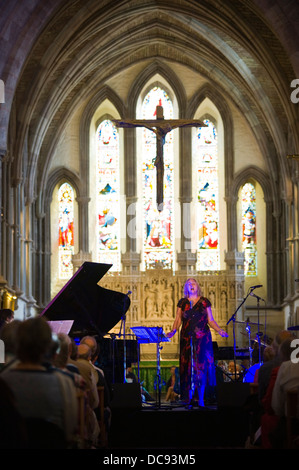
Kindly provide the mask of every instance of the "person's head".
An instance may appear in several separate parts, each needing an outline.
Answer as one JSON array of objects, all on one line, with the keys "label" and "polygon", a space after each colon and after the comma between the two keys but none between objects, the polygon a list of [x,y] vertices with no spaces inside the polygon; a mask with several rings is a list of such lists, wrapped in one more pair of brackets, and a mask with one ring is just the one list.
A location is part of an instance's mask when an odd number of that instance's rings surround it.
[{"label": "person's head", "polygon": [[0,312],[0,329],[1,329],[8,323],[9,323],[14,320],[14,312],[10,309],[1,309]]},{"label": "person's head", "polygon": [[14,318],[14,314],[13,310],[9,309],[1,309],[0,312],[0,319],[6,322],[7,323],[12,322]]},{"label": "person's head", "polygon": [[88,346],[90,348],[91,352],[92,359],[94,359],[97,357],[98,353],[98,347],[96,339],[92,336],[86,336],[81,339],[80,344],[84,344]]},{"label": "person's head", "polygon": [[71,343],[70,344],[70,357],[72,360],[76,360],[78,357],[78,347],[74,339],[75,338],[70,338]]},{"label": "person's head", "polygon": [[266,346],[263,353],[263,361],[265,362],[269,361],[273,359],[275,354],[273,348],[270,346]]},{"label": "person's head", "polygon": [[15,320],[6,324],[5,325],[1,331],[1,339],[4,343],[5,347],[5,353],[8,354],[15,354],[16,352],[17,336],[17,330],[20,324],[21,324],[21,320]]},{"label": "person's head", "polygon": [[32,317],[22,322],[18,327],[16,335],[17,342],[16,347],[16,355],[21,362],[38,364],[41,363],[44,356],[50,347],[52,339],[52,332],[48,323],[41,317]]},{"label": "person's head", "polygon": [[196,295],[200,296],[201,294],[201,290],[199,285],[195,278],[188,278],[184,285],[184,295],[185,297],[189,297],[191,295]]},{"label": "person's head", "polygon": [[69,336],[63,333],[58,333],[57,337],[59,344],[58,352],[55,356],[53,363],[55,367],[62,369],[63,369],[67,366],[70,350],[70,340]]},{"label": "person's head", "polygon": [[91,350],[89,346],[85,344],[79,344],[78,347],[77,352],[78,350],[78,359],[84,359],[89,361],[90,359],[91,361]]},{"label": "person's head", "polygon": [[277,356],[279,353],[279,348],[282,343],[285,339],[290,338],[294,339],[294,334],[287,330],[280,330],[276,335],[271,345],[274,351],[275,356]]},{"label": "person's head", "polygon": [[171,366],[170,371],[171,375],[175,375],[176,366]]},{"label": "person's head", "polygon": [[294,338],[292,335],[292,337],[285,338],[280,345],[279,350],[279,356],[282,362],[289,361],[291,357],[291,354],[294,348],[291,345]]}]

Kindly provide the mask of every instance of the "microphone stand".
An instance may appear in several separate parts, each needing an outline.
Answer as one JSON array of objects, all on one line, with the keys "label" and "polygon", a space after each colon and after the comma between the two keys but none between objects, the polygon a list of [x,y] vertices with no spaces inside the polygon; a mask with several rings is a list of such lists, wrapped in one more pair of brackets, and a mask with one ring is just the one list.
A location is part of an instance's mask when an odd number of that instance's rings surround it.
[{"label": "microphone stand", "polygon": [[236,379],[236,346],[235,327],[235,318],[237,313],[242,306],[245,302],[250,294],[250,291],[245,298],[243,300],[236,310],[227,323],[227,326],[232,320],[233,322],[233,332],[234,344],[233,348],[234,356],[234,363],[235,377],[235,381]]},{"label": "microphone stand", "polygon": [[[124,343],[123,352],[123,383],[126,383],[126,312],[126,305],[124,300],[124,312],[122,316],[122,323],[120,327],[120,332],[123,324],[123,339]],[[129,291],[127,292],[129,293],[125,294],[125,299],[127,296],[133,292]],[[119,338],[121,335],[121,333],[119,333]]]},{"label": "microphone stand", "polygon": [[195,391],[194,369],[194,351],[193,336],[193,332],[191,332],[190,337],[190,343],[191,363],[191,378],[190,376],[191,381],[191,385],[189,393],[189,406],[191,409],[192,405],[192,400],[194,399]]},{"label": "microphone stand", "polygon": [[248,334],[249,342],[249,360],[250,368],[252,365],[252,352],[253,350],[251,346],[251,328],[249,324],[249,320],[247,320],[247,324],[245,329]]},{"label": "microphone stand", "polygon": [[261,342],[260,338],[262,333],[260,331],[260,300],[264,301],[264,299],[263,299],[252,292],[249,294],[257,299],[258,323],[258,332],[257,334],[258,338],[259,354],[259,362],[260,366],[262,364],[261,353]]}]

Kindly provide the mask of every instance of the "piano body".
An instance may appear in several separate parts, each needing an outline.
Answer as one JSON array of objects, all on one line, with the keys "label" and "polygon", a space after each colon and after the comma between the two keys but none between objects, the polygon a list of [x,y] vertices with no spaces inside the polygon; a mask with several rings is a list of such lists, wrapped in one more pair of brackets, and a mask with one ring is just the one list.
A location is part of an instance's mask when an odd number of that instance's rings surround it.
[{"label": "piano body", "polygon": [[[125,315],[130,306],[131,301],[128,295],[120,292],[104,288],[98,284],[100,280],[108,271],[112,265],[92,262],[84,262],[72,277],[41,313],[48,322],[63,321],[73,321],[69,336],[78,341],[85,335],[90,335],[95,336],[100,347],[100,352],[99,365],[109,372],[107,369],[120,368],[119,374],[121,379],[123,373],[121,370],[123,361],[122,356],[124,349],[124,340],[116,339],[114,335],[106,336],[109,332]],[[133,354],[134,358],[126,357],[133,363],[137,357],[137,342],[132,340],[126,340],[126,345],[127,355]],[[114,364],[115,357],[120,364]]]},{"label": "piano body", "polygon": [[103,276],[108,272],[112,265],[92,262],[84,262],[72,277],[48,305],[41,314],[49,321],[73,320],[73,324],[70,333],[71,336],[86,334],[90,334],[103,336],[109,332],[121,319],[126,313],[130,305],[130,300],[128,295],[101,287],[98,283]]}]

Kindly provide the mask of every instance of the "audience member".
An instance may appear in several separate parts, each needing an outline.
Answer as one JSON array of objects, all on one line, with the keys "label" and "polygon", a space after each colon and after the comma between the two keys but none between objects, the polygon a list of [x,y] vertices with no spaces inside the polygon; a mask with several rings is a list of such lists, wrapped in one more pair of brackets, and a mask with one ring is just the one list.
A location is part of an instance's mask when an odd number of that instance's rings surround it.
[{"label": "audience member", "polygon": [[[281,440],[279,434],[280,417],[275,413],[272,407],[272,399],[274,386],[276,382],[277,376],[281,365],[273,368],[271,374],[269,384],[266,392],[262,400],[263,412],[261,419],[261,441],[263,449],[270,449],[276,447],[281,444]],[[279,348],[279,356],[281,363],[290,360],[291,353],[293,349],[292,344],[293,338],[292,337],[284,339]]]},{"label": "audience member", "polygon": [[16,354],[16,335],[17,329],[21,322],[20,320],[14,320],[4,325],[0,333],[0,339],[4,342],[5,358],[5,363],[1,365],[0,372],[9,368],[13,367],[17,364],[18,360]]},{"label": "audience member", "polygon": [[59,344],[58,349],[55,354],[53,360],[53,366],[64,373],[70,376],[74,382],[76,386],[81,389],[86,389],[86,383],[83,377],[80,375],[79,370],[75,365],[69,363],[72,345],[71,344],[71,338],[66,334],[62,333],[58,333],[57,338]]},{"label": "audience member", "polygon": [[294,338],[294,335],[290,331],[286,330],[281,330],[283,331],[278,332],[273,341],[271,345],[274,354],[273,358],[269,360],[262,365],[259,370],[258,377],[258,392],[259,402],[261,403],[264,396],[267,390],[270,380],[271,373],[273,368],[279,366],[281,363],[281,358],[279,355],[279,349],[280,345],[285,339],[290,338]]},{"label": "audience member", "polygon": [[19,361],[15,367],[2,372],[0,376],[13,393],[17,410],[26,421],[27,425],[37,419],[40,426],[51,422],[57,431],[62,430],[64,441],[63,446],[72,441],[78,424],[77,416],[77,403],[74,385],[70,378],[56,373],[52,370],[48,370],[43,364],[44,356],[51,345],[52,335],[50,327],[42,317],[35,317],[24,321],[18,326],[16,334],[16,355]]},{"label": "audience member", "polygon": [[88,390],[86,408],[86,425],[87,439],[92,446],[97,446],[100,431],[98,421],[95,412],[99,404],[99,399],[97,387],[96,377],[94,369],[91,363],[91,349],[85,344],[79,344],[78,349],[77,360],[70,359],[69,362],[75,364],[79,370],[80,375],[82,376],[85,381]]},{"label": "audience member", "polygon": [[[99,385],[103,383],[103,380],[104,374],[103,370],[98,367],[95,366],[98,356],[98,345],[96,339],[92,336],[86,336],[81,339],[80,344],[80,345],[84,344],[88,346],[89,347],[91,351],[91,355],[89,360],[91,365],[93,366],[95,378],[97,385]],[[102,379],[100,382],[102,383],[98,384],[100,379]]]},{"label": "audience member", "polygon": [[8,323],[9,323],[14,320],[14,314],[13,310],[9,309],[0,309],[0,330]]},{"label": "audience member", "polygon": [[0,431],[0,450],[14,449],[14,450],[27,448],[27,435],[25,421],[17,410],[13,393],[4,380],[0,376],[0,424],[1,422]]},{"label": "audience member", "polygon": [[[104,386],[104,413],[105,423],[107,431],[109,430],[111,423],[111,410],[110,406],[112,397],[112,391],[109,383],[106,378],[104,371],[99,367],[98,368],[97,362],[99,357],[100,349],[99,345],[96,340],[94,336],[86,336],[81,339],[80,344],[85,344],[89,346],[91,350],[91,357],[90,362],[94,369],[96,373],[97,386]],[[100,406],[95,411],[99,420],[100,418]]]},{"label": "audience member", "polygon": [[74,339],[74,338],[71,337],[70,340],[71,340],[70,355],[70,359],[74,361],[76,361],[78,357],[78,347]]},{"label": "audience member", "polygon": [[[280,366],[277,375],[275,383],[273,388],[272,399],[272,406],[273,410],[277,416],[281,417],[286,416],[286,402],[287,404],[286,395],[289,390],[290,390],[299,388],[299,362],[296,362],[290,359],[290,354],[288,354],[288,360],[285,360]],[[290,351],[295,350],[291,343],[290,347]]]}]

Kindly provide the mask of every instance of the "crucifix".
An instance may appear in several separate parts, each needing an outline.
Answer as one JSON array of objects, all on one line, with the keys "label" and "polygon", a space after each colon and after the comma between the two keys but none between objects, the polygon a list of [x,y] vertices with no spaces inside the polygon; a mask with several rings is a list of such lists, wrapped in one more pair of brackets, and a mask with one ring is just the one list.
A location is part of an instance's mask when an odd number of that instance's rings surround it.
[{"label": "crucifix", "polygon": [[160,104],[156,108],[156,119],[142,120],[113,120],[113,121],[117,127],[128,128],[144,127],[150,130],[156,134],[156,156],[155,160],[156,174],[156,199],[158,212],[163,210],[163,196],[164,174],[164,158],[163,151],[165,140],[167,133],[178,127],[207,127],[201,120],[175,119],[170,119],[168,120],[164,119],[163,108]]}]

